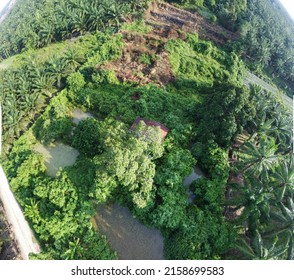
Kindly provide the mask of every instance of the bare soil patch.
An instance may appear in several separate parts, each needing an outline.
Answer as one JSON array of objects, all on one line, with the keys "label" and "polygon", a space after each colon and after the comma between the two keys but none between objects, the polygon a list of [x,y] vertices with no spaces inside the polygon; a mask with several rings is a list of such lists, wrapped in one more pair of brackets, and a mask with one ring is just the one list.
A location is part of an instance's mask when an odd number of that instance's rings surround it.
[{"label": "bare soil patch", "polygon": [[216,24],[210,22],[199,14],[198,12],[192,12],[180,9],[170,4],[166,3],[159,3],[153,2],[150,6],[145,15],[145,19],[146,23],[154,27],[155,31],[159,36],[171,38],[173,34],[175,34],[174,30],[181,30],[185,32],[197,33],[201,39],[210,40],[217,44],[223,44],[230,40],[237,40],[239,36],[238,34],[230,31]]},{"label": "bare soil patch", "polygon": [[[152,33],[144,34],[127,31],[121,31],[125,45],[123,50],[122,57],[118,60],[107,63],[100,68],[110,70],[114,70],[118,79],[122,82],[134,82],[140,85],[143,85],[151,83],[155,84],[159,86],[163,86],[174,80],[174,77],[168,57],[168,55],[164,48],[166,40]],[[149,59],[148,63],[144,63],[143,59],[145,56]]]}]

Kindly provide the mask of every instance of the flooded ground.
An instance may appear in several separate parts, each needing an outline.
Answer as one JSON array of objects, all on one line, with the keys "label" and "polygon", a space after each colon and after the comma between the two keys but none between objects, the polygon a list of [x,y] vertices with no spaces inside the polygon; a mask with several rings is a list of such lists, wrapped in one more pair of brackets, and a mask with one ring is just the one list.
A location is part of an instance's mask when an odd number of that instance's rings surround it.
[{"label": "flooded ground", "polygon": [[73,165],[76,161],[77,157],[79,156],[79,152],[75,149],[69,146],[65,145],[61,143],[54,143],[56,144],[52,144],[49,146],[45,146],[41,144],[37,144],[34,149],[36,152],[40,153],[44,156],[45,162],[47,169],[47,174],[50,176],[55,177],[59,169],[64,167]]},{"label": "flooded ground", "polygon": [[[126,260],[157,260],[164,259],[163,252],[163,238],[159,230],[153,228],[149,228],[145,226],[132,216],[129,210],[125,207],[120,206],[116,204],[110,204],[108,205],[104,205],[99,208],[95,217],[95,225],[102,234],[106,235],[112,247],[118,254],[119,259]],[[194,198],[193,193],[188,189],[191,183],[203,176],[203,172],[196,166],[192,171],[190,175],[185,178],[183,182],[189,192],[189,201],[192,202]]]},{"label": "flooded ground", "polygon": [[192,182],[202,177],[203,176],[204,176],[203,172],[197,167],[194,167],[190,175],[186,177],[185,177],[184,181],[184,185],[186,186],[190,186]]},{"label": "flooded ground", "polygon": [[197,167],[194,167],[192,170],[190,175],[186,177],[185,178],[183,183],[186,188],[187,186],[187,190],[189,197],[188,202],[192,204],[195,199],[196,198],[194,193],[189,189],[189,187],[192,183],[194,181],[204,176],[203,172]]},{"label": "flooded ground", "polygon": [[86,113],[81,110],[82,109],[77,108],[75,109],[74,109],[72,113],[73,119],[74,124],[78,125],[80,121],[85,120],[85,119],[93,117],[94,116],[90,113]]},{"label": "flooded ground", "polygon": [[138,221],[137,219],[133,218],[129,210],[125,207],[120,206],[116,204],[102,205],[98,210],[98,212],[95,217],[95,221],[99,231],[106,236],[110,243],[112,248],[117,251],[119,259],[124,260],[159,260],[164,259],[163,254],[163,238],[159,230],[152,228],[148,228]]}]

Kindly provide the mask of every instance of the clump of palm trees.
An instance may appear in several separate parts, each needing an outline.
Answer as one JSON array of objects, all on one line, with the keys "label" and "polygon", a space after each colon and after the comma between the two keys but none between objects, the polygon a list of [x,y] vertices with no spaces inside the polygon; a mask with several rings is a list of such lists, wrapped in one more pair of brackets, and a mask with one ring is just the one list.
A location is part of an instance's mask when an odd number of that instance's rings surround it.
[{"label": "clump of palm trees", "polygon": [[54,93],[64,87],[65,78],[79,67],[81,60],[73,54],[73,50],[70,49],[61,56],[55,55],[51,56],[43,63],[39,63],[36,58],[30,56],[21,67],[14,69],[9,69],[0,71],[0,103],[3,109],[3,142],[7,151],[15,138],[18,138],[34,120],[37,114],[39,114],[45,107]]},{"label": "clump of palm trees", "polygon": [[82,35],[88,32],[95,32],[110,27],[118,27],[121,21],[125,20],[128,15],[143,12],[146,4],[147,0],[101,0],[97,1],[87,0],[50,0],[44,1],[28,0],[24,0],[18,2],[9,16],[0,26],[0,61],[25,49],[44,47],[52,42],[55,42]]},{"label": "clump of palm trees", "polygon": [[244,258],[251,259],[275,259],[282,258],[293,259],[294,217],[294,161],[292,145],[292,116],[282,104],[277,101],[269,94],[257,87],[253,87],[252,89],[256,97],[256,115],[252,121],[247,125],[246,129],[251,135],[240,147],[235,150],[238,160],[233,166],[234,172],[242,174],[244,180],[240,183],[231,185],[232,197],[229,202],[233,205],[235,210],[242,209],[242,213],[235,222],[236,226],[240,228],[241,236],[236,246],[243,255]]}]

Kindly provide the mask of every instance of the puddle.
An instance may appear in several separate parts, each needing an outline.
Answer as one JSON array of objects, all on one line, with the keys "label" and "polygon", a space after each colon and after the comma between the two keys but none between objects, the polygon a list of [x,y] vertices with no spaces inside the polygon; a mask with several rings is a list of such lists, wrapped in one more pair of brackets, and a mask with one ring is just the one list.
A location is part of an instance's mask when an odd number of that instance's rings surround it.
[{"label": "puddle", "polygon": [[35,151],[42,154],[43,155],[45,160],[45,164],[47,168],[47,174],[53,177],[56,177],[56,175],[59,169],[64,167],[73,165],[76,161],[77,157],[79,156],[79,152],[75,149],[69,146],[65,145],[61,143],[57,143],[46,146],[45,146],[41,144],[37,144],[34,148]]},{"label": "puddle", "polygon": [[104,205],[100,207],[95,217],[96,225],[101,233],[107,236],[112,248],[117,251],[119,259],[124,260],[159,260],[164,259],[163,254],[163,238],[159,230],[153,228],[149,228],[143,225],[143,224],[133,217],[129,210],[125,207],[120,206],[116,204],[112,204],[110,205]]},{"label": "puddle", "polygon": [[88,118],[92,118],[94,116],[90,113],[86,113],[81,110],[82,109],[77,108],[75,109],[74,109],[72,113],[73,119],[74,124],[78,125],[80,121],[84,120]]}]

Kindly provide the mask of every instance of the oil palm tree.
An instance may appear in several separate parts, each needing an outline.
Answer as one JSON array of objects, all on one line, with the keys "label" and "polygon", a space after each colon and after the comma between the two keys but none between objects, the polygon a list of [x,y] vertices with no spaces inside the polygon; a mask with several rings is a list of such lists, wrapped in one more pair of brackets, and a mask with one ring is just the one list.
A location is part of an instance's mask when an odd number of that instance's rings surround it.
[{"label": "oil palm tree", "polygon": [[51,97],[52,95],[56,90],[54,86],[55,79],[49,75],[47,75],[44,73],[40,72],[39,75],[33,78],[33,83],[34,91],[38,93],[43,96],[47,97]]},{"label": "oil palm tree", "polygon": [[293,155],[287,160],[281,161],[277,167],[271,175],[272,182],[273,186],[273,190],[275,194],[276,198],[277,201],[280,202],[284,199],[285,195],[293,197],[294,193],[294,162]]},{"label": "oil palm tree", "polygon": [[261,225],[265,225],[269,222],[270,218],[270,207],[273,196],[269,191],[265,185],[259,180],[253,177],[246,177],[243,184],[232,184],[232,196],[233,198],[227,201],[227,204],[232,205],[235,211],[242,209],[242,213],[236,221],[236,223],[244,227],[245,225],[246,233],[251,239],[255,232]]},{"label": "oil palm tree", "polygon": [[243,144],[240,148],[239,155],[239,160],[238,164],[241,168],[242,172],[244,172],[255,177],[259,177],[263,180],[268,179],[270,172],[277,163],[280,157],[276,154],[277,150],[277,146],[274,139],[263,136],[257,144],[255,141],[248,141]]},{"label": "oil palm tree", "polygon": [[45,65],[45,71],[47,72],[49,77],[53,77],[56,81],[57,87],[59,90],[61,87],[61,83],[62,79],[72,72],[69,68],[68,66],[62,58],[57,56],[58,55],[52,55],[48,60]]},{"label": "oil palm tree", "polygon": [[278,202],[276,207],[272,209],[271,215],[273,219],[276,223],[277,229],[273,230],[272,232],[268,232],[267,235],[269,236],[273,234],[278,235],[283,235],[284,239],[286,238],[287,251],[288,251],[287,255],[287,259],[291,260],[293,259],[294,245],[294,205],[293,198],[289,197],[283,200],[285,201],[283,202]]},{"label": "oil palm tree", "polygon": [[[239,251],[242,254],[243,258],[253,260],[270,260],[277,259],[286,253],[287,250],[288,249],[282,246],[277,246],[278,242],[278,238],[276,236],[273,241],[269,242],[265,242],[258,230],[256,230],[253,238],[250,240],[245,241],[243,238],[238,241],[235,246]],[[272,245],[266,245],[266,243],[267,243]]]},{"label": "oil palm tree", "polygon": [[80,54],[79,50],[76,48],[69,48],[65,53],[63,58],[65,62],[72,71],[75,71],[85,60]]}]

